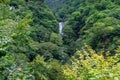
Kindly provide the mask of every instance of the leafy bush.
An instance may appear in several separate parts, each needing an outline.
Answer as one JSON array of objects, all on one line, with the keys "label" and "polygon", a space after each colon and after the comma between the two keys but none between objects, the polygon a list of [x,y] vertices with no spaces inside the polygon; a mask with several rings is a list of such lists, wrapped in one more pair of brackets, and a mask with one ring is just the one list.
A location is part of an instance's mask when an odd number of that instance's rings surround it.
[{"label": "leafy bush", "polygon": [[66,80],[119,80],[120,78],[120,69],[119,67],[120,65],[119,60],[120,62],[120,57],[119,48],[115,51],[118,52],[118,53],[113,56],[108,55],[110,54],[108,50],[108,52],[106,52],[106,56],[103,55],[103,53],[96,53],[91,47],[86,45],[83,49],[84,50],[79,51],[79,50],[76,52],[75,57],[72,58],[72,64],[68,66],[65,66],[64,73],[65,77],[66,75]]},{"label": "leafy bush", "polygon": [[57,61],[53,60],[47,62],[43,61],[46,60],[42,57],[38,55],[35,59],[30,65],[32,66],[32,70],[34,71],[35,80],[62,80],[60,79],[65,80],[64,78],[62,65],[59,65],[61,64]]},{"label": "leafy bush", "polygon": [[29,80],[27,79],[31,80],[35,80],[33,75],[32,74],[31,68],[32,67],[28,66],[28,61],[27,63],[28,59],[25,55],[21,53],[22,54],[16,54],[18,55],[14,54],[8,54],[5,56],[1,58],[0,59],[0,79],[3,80],[7,80],[5,79],[10,80],[17,80],[15,79],[22,80]]}]

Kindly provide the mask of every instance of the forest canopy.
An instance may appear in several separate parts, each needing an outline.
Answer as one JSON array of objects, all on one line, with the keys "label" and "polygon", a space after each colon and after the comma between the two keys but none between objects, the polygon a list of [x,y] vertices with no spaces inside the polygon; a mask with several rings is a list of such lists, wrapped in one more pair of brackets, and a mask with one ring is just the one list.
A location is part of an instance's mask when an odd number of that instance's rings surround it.
[{"label": "forest canopy", "polygon": [[[0,80],[119,80],[120,78],[120,33],[119,35],[120,29],[120,0],[0,0]],[[59,34],[59,24],[60,22],[64,23],[64,27],[62,30],[63,34]]]}]

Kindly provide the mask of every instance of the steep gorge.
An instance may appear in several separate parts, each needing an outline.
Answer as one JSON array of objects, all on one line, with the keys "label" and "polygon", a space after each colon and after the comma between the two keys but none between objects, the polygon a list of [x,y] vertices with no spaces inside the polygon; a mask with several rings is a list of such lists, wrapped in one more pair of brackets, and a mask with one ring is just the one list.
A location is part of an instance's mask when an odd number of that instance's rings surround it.
[{"label": "steep gorge", "polygon": [[[120,1],[112,0],[107,0],[109,1],[101,0],[68,0],[63,3],[64,4],[56,11],[53,12],[57,15],[58,21],[65,21],[65,26],[63,30],[64,35],[63,36],[63,44],[67,46],[68,52],[69,50],[71,54],[74,53],[75,49],[81,49],[84,45],[85,43],[93,47],[93,49],[97,50],[98,51],[104,51],[108,50],[112,51],[119,45],[119,41],[120,37],[118,32],[119,32],[120,13],[118,12],[120,12],[119,7],[120,9],[119,2]],[[50,3],[51,5],[54,5],[54,3]],[[60,3],[59,2],[60,0],[56,2]],[[54,7],[57,7],[56,4]],[[60,6],[59,3],[58,5]],[[53,10],[53,6],[52,7]],[[73,46],[75,47],[72,47]]]}]

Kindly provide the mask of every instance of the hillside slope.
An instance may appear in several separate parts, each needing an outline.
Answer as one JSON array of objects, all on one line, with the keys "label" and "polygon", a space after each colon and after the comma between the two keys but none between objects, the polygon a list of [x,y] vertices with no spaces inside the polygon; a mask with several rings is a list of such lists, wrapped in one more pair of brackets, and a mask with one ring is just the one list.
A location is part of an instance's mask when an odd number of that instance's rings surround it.
[{"label": "hillside slope", "polygon": [[66,2],[66,0],[45,0],[48,6],[55,12],[56,11],[63,6]]},{"label": "hillside slope", "polygon": [[69,43],[72,47],[74,45],[77,47],[75,48],[71,47],[72,51],[76,49],[81,49],[84,44],[87,44],[93,47],[93,49],[100,51],[104,51],[108,50],[113,51],[119,45],[120,38],[119,34],[120,26],[120,7],[118,2],[110,0],[108,1],[101,0],[99,1],[88,1],[86,0],[86,1],[79,5],[79,7],[74,11],[72,13],[68,18],[67,20],[67,24],[64,28],[64,44],[68,45]]},{"label": "hillside slope", "polygon": [[[54,11],[58,18],[58,20],[67,22],[66,26],[64,27],[64,31],[63,40],[65,45],[70,46],[71,44],[71,47],[67,47],[71,50],[68,50],[70,53],[76,49],[80,49],[84,44],[85,43],[91,46],[96,50],[100,51],[105,50],[109,50],[111,51],[116,48],[119,44],[119,38],[120,40],[119,34],[120,18],[120,4],[119,0],[107,0],[109,1],[101,0],[68,0],[63,3],[65,4],[61,6],[58,10]],[[73,45],[77,47],[72,47]],[[60,3],[59,2],[60,0],[56,2]],[[53,7],[57,7],[56,5]],[[59,3],[58,5],[60,6]],[[51,8],[53,8],[52,6]],[[50,3],[50,0],[49,1]]]}]

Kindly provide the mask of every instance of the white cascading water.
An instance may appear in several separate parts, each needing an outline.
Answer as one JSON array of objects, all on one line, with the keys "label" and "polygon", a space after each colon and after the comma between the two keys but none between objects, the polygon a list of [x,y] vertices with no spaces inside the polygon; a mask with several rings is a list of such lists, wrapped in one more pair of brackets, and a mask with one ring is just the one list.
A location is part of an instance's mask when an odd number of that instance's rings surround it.
[{"label": "white cascading water", "polygon": [[64,25],[64,23],[63,22],[59,22],[59,34],[63,35],[63,30],[62,32]]}]

